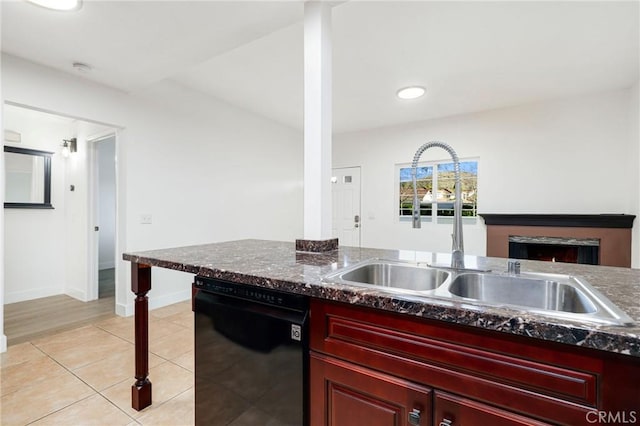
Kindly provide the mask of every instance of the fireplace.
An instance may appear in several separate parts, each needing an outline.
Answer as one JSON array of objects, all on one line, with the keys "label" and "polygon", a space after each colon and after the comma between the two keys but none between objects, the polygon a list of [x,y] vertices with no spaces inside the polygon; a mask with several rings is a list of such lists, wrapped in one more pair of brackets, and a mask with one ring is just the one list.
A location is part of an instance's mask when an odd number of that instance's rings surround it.
[{"label": "fireplace", "polygon": [[631,263],[631,230],[635,216],[631,215],[536,215],[514,214],[481,214],[487,227],[487,257],[504,257],[524,259],[630,267]]},{"label": "fireplace", "polygon": [[571,263],[588,264],[596,265],[600,264],[599,259],[599,240],[595,239],[561,238],[549,237],[509,236],[509,258]]}]

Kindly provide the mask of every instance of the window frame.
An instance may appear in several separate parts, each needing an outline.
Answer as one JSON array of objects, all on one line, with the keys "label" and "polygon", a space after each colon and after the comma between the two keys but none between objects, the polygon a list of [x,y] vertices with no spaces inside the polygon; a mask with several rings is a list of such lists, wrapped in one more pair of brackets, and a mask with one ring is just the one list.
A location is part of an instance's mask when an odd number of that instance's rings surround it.
[{"label": "window frame", "polygon": [[[401,216],[399,211],[400,191],[400,175],[401,169],[411,168],[411,162],[407,163],[396,163],[394,169],[395,176],[394,180],[395,184],[394,188],[394,216],[399,223],[412,222],[412,216]],[[417,166],[420,167],[432,167],[432,186],[437,192],[438,184],[438,166],[442,164],[451,164],[454,162],[450,159],[441,159],[443,160],[424,161],[420,161]],[[425,216],[421,215],[421,219],[423,223],[438,223],[449,224],[453,223],[453,216],[444,216],[438,215],[437,200],[436,203],[436,208],[432,210],[432,216]],[[458,162],[475,162],[477,170],[476,179],[476,192],[479,192],[479,177],[480,159],[477,157],[468,157],[466,158],[460,158]],[[478,203],[478,199],[476,198],[476,216],[462,216],[463,223],[472,224],[476,224],[479,216],[477,207]]]}]

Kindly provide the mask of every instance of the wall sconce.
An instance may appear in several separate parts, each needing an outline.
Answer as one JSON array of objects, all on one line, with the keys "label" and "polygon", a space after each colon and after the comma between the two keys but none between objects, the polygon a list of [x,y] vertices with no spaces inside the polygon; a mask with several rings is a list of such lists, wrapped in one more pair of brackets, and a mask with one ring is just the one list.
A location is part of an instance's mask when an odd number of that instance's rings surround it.
[{"label": "wall sconce", "polygon": [[62,151],[62,153],[63,157],[68,158],[70,154],[70,153],[74,153],[77,152],[77,138],[73,138],[69,140],[63,140]]}]

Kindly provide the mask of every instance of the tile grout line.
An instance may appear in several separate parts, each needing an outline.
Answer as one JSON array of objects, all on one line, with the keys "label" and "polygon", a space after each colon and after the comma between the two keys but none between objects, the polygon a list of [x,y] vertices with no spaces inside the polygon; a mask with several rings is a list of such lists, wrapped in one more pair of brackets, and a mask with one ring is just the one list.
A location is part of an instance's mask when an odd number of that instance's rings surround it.
[{"label": "tile grout line", "polygon": [[153,410],[156,410],[173,400],[184,394],[188,392],[193,388],[196,386],[194,385],[179,393],[171,398],[167,400],[157,404],[153,404],[149,406],[152,410],[147,411],[138,418],[133,418],[133,420],[137,423],[142,425],[143,424],[139,422],[139,419],[143,417],[147,414],[153,412]]},{"label": "tile grout line", "polygon": [[[45,352],[40,348],[33,343],[28,342],[38,350],[57,364],[69,373],[75,377],[94,391],[94,394],[88,396],[79,400],[73,402],[38,419],[33,422],[29,423],[30,424],[40,420],[54,414],[71,406],[72,405],[96,395],[98,395],[104,399],[132,420],[135,421],[131,416],[115,404],[108,398],[104,395],[97,389],[76,374],[71,370],[62,364],[52,356]],[[102,360],[93,363],[87,364],[78,368],[78,369],[102,361]],[[99,329],[101,328],[95,327]]]},{"label": "tile grout line", "polygon": [[[101,391],[96,389],[92,386],[85,382],[90,387],[95,390],[103,398],[134,421],[139,424],[138,419],[131,416],[107,397],[102,392],[130,379],[125,379],[125,380],[111,385]],[[169,363],[194,376],[194,372],[178,364],[172,360],[154,352],[149,351],[149,353],[155,355],[163,361],[153,368],[160,366],[165,363]],[[156,405],[154,403],[153,407],[158,408],[188,391],[195,386],[195,384],[184,391],[163,402]],[[133,344],[122,337],[117,335],[110,331],[95,324],[93,326],[130,344]],[[179,326],[185,330],[190,331],[187,327],[168,321],[158,317],[154,319]],[[78,368],[83,368],[102,361],[100,360],[89,364],[87,364]],[[188,351],[177,356],[176,358],[190,352]],[[77,376],[72,371],[70,372],[84,382],[81,378]]]},{"label": "tile grout line", "polygon": [[[152,354],[157,357],[167,362],[170,362],[188,371],[191,371],[172,361],[172,359],[166,357],[153,351],[149,350],[149,354]],[[118,338],[119,338],[129,344],[134,345],[134,343],[129,341],[126,339],[96,325],[96,329],[97,328]],[[86,367],[101,361],[99,360],[82,366],[77,368]],[[190,351],[186,351],[186,352],[179,354],[178,357],[184,355]],[[185,327],[181,327],[187,330],[191,331]],[[175,325],[181,326],[179,324],[175,324]],[[174,323],[169,322],[169,323],[174,324]],[[169,336],[164,336],[167,337]]]},{"label": "tile grout line", "polygon": [[[116,408],[122,413],[134,421],[136,420],[128,414],[123,410],[115,404],[100,391],[88,383],[74,372],[63,365],[54,358],[42,351],[44,353],[48,356],[59,365],[70,373],[75,377],[94,391],[96,392],[94,394],[80,400],[74,402],[61,409],[62,410],[78,402],[83,401],[91,396],[98,395]],[[101,361],[96,361],[96,362],[85,365],[77,368],[83,368],[89,365],[94,364]],[[95,327],[101,330],[103,330],[99,327]],[[54,413],[50,413],[49,416]]]},{"label": "tile grout line", "polygon": [[[78,402],[82,401],[91,397],[98,393],[96,390],[78,377],[70,370],[49,354],[33,343],[32,341],[27,342],[35,349],[51,360],[58,365],[64,370],[68,373],[75,377],[79,379],[93,390],[94,390],[94,394],[88,396],[75,401],[67,405],[66,405],[28,423],[26,424],[31,424],[43,419],[60,411],[65,409]],[[19,364],[27,363],[33,360],[28,360]],[[38,384],[36,383],[31,386],[38,386]]]},{"label": "tile grout line", "polygon": [[44,419],[61,411],[79,402],[83,401],[92,397],[96,395],[94,394],[88,396],[75,401],[70,404],[55,410],[43,416],[28,423],[26,424],[29,425]]},{"label": "tile grout line", "polygon": [[[132,422],[136,424],[141,424],[138,420],[130,415],[118,406],[99,390],[77,375],[74,371],[67,367],[32,341],[25,342],[43,355],[61,367],[63,371],[69,373],[88,387],[93,393],[85,397],[72,402],[30,422],[27,424],[32,424],[57,413],[79,402],[84,401],[96,395],[98,395],[123,414]],[[153,352],[149,352],[163,361],[159,365],[167,362],[192,376],[195,372],[173,361],[191,351],[187,351],[176,356],[172,359]],[[83,325],[77,328],[88,327],[92,327],[116,337],[122,341],[132,345],[134,344],[126,339],[98,325],[98,324],[109,319],[102,319]],[[190,327],[186,326],[179,322],[168,320],[164,317],[154,316],[154,320],[160,321],[160,324],[165,323],[174,325],[186,331],[191,331]],[[155,406],[157,408],[181,396],[195,387],[195,382],[193,385],[169,399]],[[103,359],[78,367],[77,369],[83,368],[102,361]],[[72,330],[64,330],[45,337],[51,337]],[[15,365],[27,363],[33,360],[26,360]],[[106,389],[109,389],[117,384],[114,384]],[[37,339],[41,339],[46,336],[42,336]]]},{"label": "tile grout line", "polygon": [[[73,402],[31,422],[30,424],[38,421],[65,409],[77,403],[93,396],[98,395],[125,415],[132,421],[138,424],[140,424],[137,420],[121,408],[99,390],[77,375],[74,371],[69,369],[43,350],[31,342],[28,342],[44,355],[49,358],[69,373],[85,384],[94,391],[94,394]],[[168,362],[181,369],[193,374],[193,372],[175,363],[171,360],[156,354],[154,354],[163,360],[162,364]],[[156,408],[161,406],[172,400],[183,393],[192,388],[190,387],[189,389],[155,406]],[[104,331],[129,343],[131,343],[108,331],[96,326],[96,328]],[[98,360],[92,363],[84,365],[78,368],[83,368],[102,361],[104,360]],[[129,379],[122,380],[124,381],[113,384],[105,389],[109,389]]]}]

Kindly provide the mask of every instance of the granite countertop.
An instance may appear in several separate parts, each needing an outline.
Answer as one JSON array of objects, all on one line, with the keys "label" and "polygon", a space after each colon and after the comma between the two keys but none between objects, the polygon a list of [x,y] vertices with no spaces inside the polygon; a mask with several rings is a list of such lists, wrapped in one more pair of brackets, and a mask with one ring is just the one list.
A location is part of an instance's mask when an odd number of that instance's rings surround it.
[{"label": "granite countertop", "polygon": [[[491,330],[640,357],[640,270],[623,268],[521,260],[522,272],[539,272],[575,275],[583,278],[625,312],[637,323],[633,327],[609,326],[552,318],[522,311],[495,307],[483,307],[448,299],[399,295],[365,287],[327,283],[322,281],[323,276],[338,269],[371,258],[409,261],[448,265],[449,255],[415,251],[372,249],[340,246],[338,250],[325,253],[312,253],[296,252],[294,242],[256,240],[235,241],[123,254],[124,260],[220,279],[353,304]],[[465,256],[465,265],[471,268],[486,268],[498,273],[506,270],[506,259]]]}]

